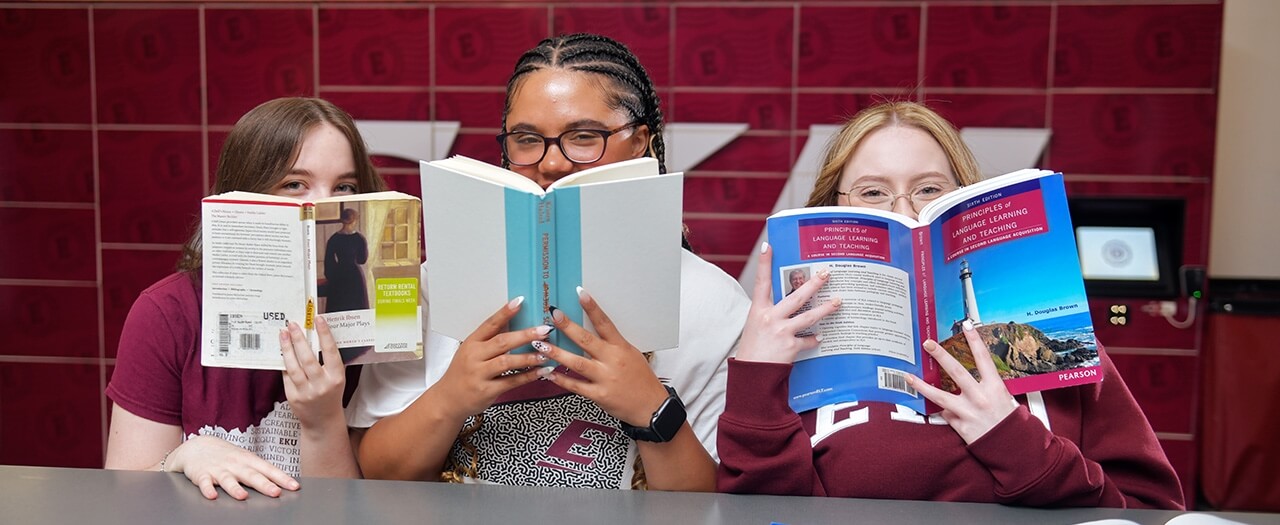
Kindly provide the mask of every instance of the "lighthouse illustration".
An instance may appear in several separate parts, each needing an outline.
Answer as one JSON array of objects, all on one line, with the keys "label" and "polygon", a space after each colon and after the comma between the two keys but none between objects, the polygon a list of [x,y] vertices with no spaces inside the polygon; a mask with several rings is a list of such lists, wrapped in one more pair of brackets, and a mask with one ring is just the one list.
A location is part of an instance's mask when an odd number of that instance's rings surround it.
[{"label": "lighthouse illustration", "polygon": [[961,333],[963,321],[968,320],[975,326],[981,326],[982,323],[973,286],[972,273],[967,260],[962,260],[959,277],[962,284],[962,288],[964,311],[964,317],[954,322],[951,330],[953,335]]}]

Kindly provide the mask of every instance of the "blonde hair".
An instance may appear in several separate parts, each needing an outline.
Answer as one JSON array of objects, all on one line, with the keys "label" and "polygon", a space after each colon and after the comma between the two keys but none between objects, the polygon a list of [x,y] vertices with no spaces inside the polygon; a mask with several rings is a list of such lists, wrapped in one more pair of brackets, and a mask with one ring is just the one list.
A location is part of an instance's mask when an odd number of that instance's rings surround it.
[{"label": "blonde hair", "polygon": [[845,167],[863,140],[874,131],[891,126],[910,126],[926,132],[936,140],[944,152],[960,187],[981,181],[981,173],[973,154],[962,141],[953,125],[935,112],[922,104],[906,101],[888,101],[864,109],[848,120],[827,145],[823,162],[806,206],[828,206],[837,204],[838,186]]}]

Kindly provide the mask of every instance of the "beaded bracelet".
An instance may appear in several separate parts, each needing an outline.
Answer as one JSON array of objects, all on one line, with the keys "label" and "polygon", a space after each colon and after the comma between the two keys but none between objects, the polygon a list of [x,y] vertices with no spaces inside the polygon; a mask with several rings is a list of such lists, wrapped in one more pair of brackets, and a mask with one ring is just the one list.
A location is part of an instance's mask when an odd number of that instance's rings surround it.
[{"label": "beaded bracelet", "polygon": [[167,472],[166,468],[166,464],[167,460],[170,455],[177,447],[166,452],[159,463],[159,472]]}]

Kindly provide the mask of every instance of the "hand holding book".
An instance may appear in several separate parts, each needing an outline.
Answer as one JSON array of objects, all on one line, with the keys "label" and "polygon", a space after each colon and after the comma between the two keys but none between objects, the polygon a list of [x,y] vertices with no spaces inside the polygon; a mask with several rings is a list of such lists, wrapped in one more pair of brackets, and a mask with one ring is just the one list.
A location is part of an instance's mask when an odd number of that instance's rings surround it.
[{"label": "hand holding book", "polygon": [[767,242],[762,244],[757,260],[758,266],[751,298],[752,304],[735,359],[739,360],[791,364],[800,352],[817,348],[820,342],[815,335],[803,333],[820,320],[840,307],[842,299],[835,297],[801,313],[797,314],[827,282],[830,276],[827,271],[820,271],[774,305],[771,293],[773,287],[771,277],[772,251]]},{"label": "hand holding book", "polygon": [[951,377],[960,388],[960,392],[955,394],[940,389],[923,381],[918,377],[908,374],[908,383],[927,399],[943,409],[940,414],[967,444],[972,444],[1006,418],[1017,405],[997,370],[990,352],[970,322],[964,321],[963,334],[969,345],[981,380],[973,378],[964,366],[934,340],[928,340],[922,346],[938,363],[945,373]]}]

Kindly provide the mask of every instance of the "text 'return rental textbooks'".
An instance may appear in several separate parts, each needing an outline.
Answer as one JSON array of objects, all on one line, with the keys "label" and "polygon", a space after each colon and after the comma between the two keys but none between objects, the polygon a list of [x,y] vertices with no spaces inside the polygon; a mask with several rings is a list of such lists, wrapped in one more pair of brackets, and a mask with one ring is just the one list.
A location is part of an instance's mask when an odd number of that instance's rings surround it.
[{"label": "text 'return rental textbooks'", "polygon": [[798,355],[790,381],[790,404],[797,413],[834,403],[860,400],[896,403],[923,413],[939,410],[905,382],[907,371],[942,389],[955,391],[955,385],[922,348],[924,340],[935,339],[975,375],[973,358],[960,328],[965,320],[976,326],[1010,392],[1016,394],[1101,381],[1101,369],[1061,173],[1028,169],[989,179],[946,194],[920,211],[919,221],[885,210],[849,207],[818,207],[781,211],[767,220],[768,239],[773,248],[773,292],[775,303],[819,270],[827,270],[831,277],[812,301],[841,297],[841,308],[810,328],[823,337],[819,347]]},{"label": "text 'return rental textbooks'", "polygon": [[[524,303],[508,327],[511,331],[551,323],[549,307],[554,305],[574,321],[594,330],[578,302],[577,287],[582,286],[596,301],[630,343],[644,352],[678,347],[679,326],[683,175],[659,173],[656,159],[640,158],[591,168],[561,178],[545,189],[520,174],[466,157],[458,156],[421,164],[430,330],[461,341],[509,300],[524,296]],[[548,341],[571,352],[583,352],[557,329]]]},{"label": "text 'return rental textbooks'", "polygon": [[283,197],[245,192],[231,192],[205,198],[202,202],[203,297],[202,320],[202,365],[207,366],[264,369],[284,369],[278,333],[290,320],[305,328],[313,351],[320,352],[313,316],[324,316],[346,363],[364,363],[422,358],[422,339],[419,287],[420,200],[399,192],[382,192],[333,197],[312,202]]}]

